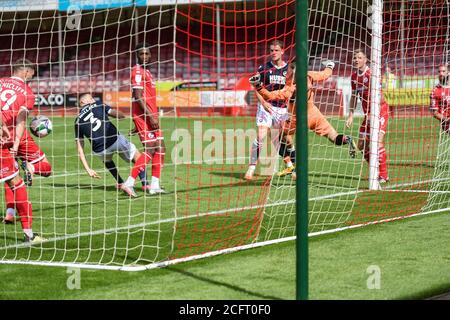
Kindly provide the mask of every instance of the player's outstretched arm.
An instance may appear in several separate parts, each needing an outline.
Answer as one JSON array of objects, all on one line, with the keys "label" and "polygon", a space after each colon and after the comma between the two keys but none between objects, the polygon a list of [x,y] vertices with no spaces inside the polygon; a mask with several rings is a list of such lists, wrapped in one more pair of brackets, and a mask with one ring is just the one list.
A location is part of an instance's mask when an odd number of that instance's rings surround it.
[{"label": "player's outstretched arm", "polygon": [[295,91],[297,85],[293,84],[291,85],[286,85],[283,89],[279,90],[270,91],[266,90],[268,89],[262,88],[257,91],[264,99],[269,100],[286,100],[290,99]]},{"label": "player's outstretched arm", "polygon": [[321,71],[308,71],[307,76],[308,74],[308,78],[313,82],[325,81],[326,80],[331,76],[335,66],[334,62],[330,60],[328,60],[321,63],[325,66],[325,69]]},{"label": "player's outstretched arm", "polygon": [[87,162],[84,152],[84,141],[82,140],[77,139],[76,141],[78,153],[80,159],[86,171],[91,178],[95,178],[99,179],[100,177],[94,170],[90,168]]},{"label": "player's outstretched arm", "polygon": [[146,118],[149,119],[151,125],[153,130],[159,129],[159,123],[150,111],[146,106],[143,95],[143,90],[141,89],[133,89],[133,97],[143,111]]},{"label": "player's outstretched arm", "polygon": [[266,101],[258,91],[255,91],[258,100],[265,110],[271,114],[273,113],[272,105]]}]

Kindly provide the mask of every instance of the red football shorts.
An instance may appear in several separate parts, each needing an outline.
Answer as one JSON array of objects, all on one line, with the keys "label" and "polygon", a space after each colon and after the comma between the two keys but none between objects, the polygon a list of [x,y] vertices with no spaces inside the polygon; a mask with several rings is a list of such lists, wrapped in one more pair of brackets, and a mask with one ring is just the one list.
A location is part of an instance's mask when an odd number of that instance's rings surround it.
[{"label": "red football shorts", "polygon": [[164,138],[161,129],[159,129],[153,130],[150,125],[151,124],[147,123],[144,119],[138,117],[134,117],[134,120],[135,126],[142,144],[148,144],[148,143],[152,144],[157,141],[159,140],[163,140]]},{"label": "red football shorts", "polygon": [[[387,129],[389,116],[388,115],[388,106],[385,102],[381,105],[379,123],[380,132],[385,133]],[[363,122],[361,124],[359,131],[360,136],[370,136],[370,115],[366,115],[364,118]]]},{"label": "red football shorts", "polygon": [[[18,148],[17,157],[28,162],[32,163],[36,163],[42,160],[45,156],[44,152],[40,149],[27,130],[25,130]],[[14,132],[11,133],[14,134]]]}]

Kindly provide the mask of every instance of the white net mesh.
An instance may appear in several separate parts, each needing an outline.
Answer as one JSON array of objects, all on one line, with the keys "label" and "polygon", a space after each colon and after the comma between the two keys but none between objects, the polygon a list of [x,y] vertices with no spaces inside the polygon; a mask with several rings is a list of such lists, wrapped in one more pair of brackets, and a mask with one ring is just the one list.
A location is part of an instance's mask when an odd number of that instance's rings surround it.
[{"label": "white net mesh", "polygon": [[[291,175],[279,176],[285,165],[268,138],[264,139],[256,175],[252,181],[243,180],[252,146],[257,134],[255,117],[257,100],[248,81],[260,65],[270,60],[269,44],[275,39],[284,42],[283,60],[289,62],[295,57],[295,1],[235,1],[136,2],[121,6],[71,6],[58,11],[58,2],[43,1],[41,6],[18,3],[2,9],[0,32],[0,72],[2,77],[10,77],[15,60],[25,57],[38,65],[38,71],[30,86],[38,99],[32,114],[47,115],[53,123],[53,132],[45,138],[33,138],[52,166],[52,175],[44,178],[36,172],[28,192],[33,208],[33,231],[48,239],[44,243],[31,246],[23,241],[23,231],[20,224],[0,226],[0,263],[46,263],[108,268],[156,266],[181,258],[219,253],[223,250],[292,239],[295,234],[295,182]],[[398,218],[424,211],[442,210],[448,207],[447,186],[447,136],[429,113],[429,95],[436,82],[438,65],[448,62],[449,3],[441,1],[384,1],[381,65],[372,65],[372,10],[370,1],[314,1],[310,2],[309,22],[309,71],[325,70],[322,61],[335,61],[332,75],[324,81],[314,81],[311,90],[320,121],[326,119],[336,133],[309,130],[309,221],[311,234],[336,231],[346,227]],[[155,82],[160,125],[165,138],[166,154],[160,181],[167,194],[145,196],[138,178],[135,185],[139,198],[131,199],[116,187],[117,182],[91,150],[90,144],[86,139],[84,149],[89,166],[100,174],[100,179],[90,179],[79,159],[74,134],[74,121],[80,110],[76,103],[82,93],[90,92],[94,97],[127,115],[127,119],[111,121],[142,152],[143,145],[137,135],[127,136],[134,127],[131,109],[131,70],[136,63],[135,44],[145,41],[149,45],[151,56],[149,68]],[[357,143],[364,114],[359,101],[352,127],[345,126],[349,111],[354,52],[359,48],[365,50],[370,68],[380,68],[383,75],[383,93],[389,105],[389,121],[384,139],[390,181],[378,191],[368,191],[368,165],[359,151],[354,158],[350,156],[349,136]],[[124,181],[133,166],[115,155],[113,159]],[[147,165],[147,179],[151,180],[153,166]],[[347,144],[335,145],[343,139]]]}]

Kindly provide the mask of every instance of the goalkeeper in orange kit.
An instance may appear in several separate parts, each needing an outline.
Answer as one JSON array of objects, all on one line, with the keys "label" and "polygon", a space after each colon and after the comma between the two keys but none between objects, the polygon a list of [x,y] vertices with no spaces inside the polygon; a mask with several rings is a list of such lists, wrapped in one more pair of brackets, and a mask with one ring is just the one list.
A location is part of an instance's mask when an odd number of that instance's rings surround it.
[{"label": "goalkeeper in orange kit", "polygon": [[[339,134],[315,105],[314,102],[314,94],[313,83],[326,80],[331,76],[335,65],[332,61],[324,61],[325,69],[319,72],[309,71],[307,75],[308,87],[307,98],[307,106],[308,128],[316,133],[317,135],[327,137],[330,141],[336,145],[349,145],[349,154],[353,159],[356,155],[356,145],[352,137],[348,135]],[[261,86],[258,76],[250,77],[250,82],[255,88],[260,96],[265,100],[284,99],[289,100],[288,111],[290,118],[284,123],[283,128],[282,142],[280,152],[284,159],[285,163],[292,161],[292,153],[288,150],[295,150],[293,143],[293,135],[295,134],[296,122],[296,111],[295,92],[296,88],[295,79],[295,62],[291,62],[288,70],[287,83],[283,89],[270,92]],[[289,166],[282,171],[278,173],[278,176],[284,176],[294,173],[295,166]]]}]

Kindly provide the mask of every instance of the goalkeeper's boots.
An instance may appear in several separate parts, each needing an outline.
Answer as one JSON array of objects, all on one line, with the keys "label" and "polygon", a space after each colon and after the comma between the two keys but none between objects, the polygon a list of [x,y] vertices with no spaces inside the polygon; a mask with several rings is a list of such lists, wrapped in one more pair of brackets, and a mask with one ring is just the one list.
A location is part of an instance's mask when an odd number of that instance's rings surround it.
[{"label": "goalkeeper's boots", "polygon": [[41,243],[46,241],[48,240],[37,234],[35,232],[31,238],[25,234],[24,237],[24,242],[32,245]]},{"label": "goalkeeper's boots", "polygon": [[128,195],[128,196],[132,198],[136,198],[137,196],[133,187],[130,187],[124,184],[123,184],[121,188],[124,193]]},{"label": "goalkeeper's boots", "polygon": [[347,135],[346,137],[348,145],[349,145],[349,155],[351,158],[355,158],[356,156],[357,147],[355,142],[351,136]]},{"label": "goalkeeper's boots", "polygon": [[5,224],[15,224],[15,216],[11,214],[6,214],[4,218],[2,219],[2,223]]},{"label": "goalkeeper's boots", "polygon": [[23,180],[24,180],[25,185],[31,187],[32,185],[32,181],[33,177],[32,173],[29,169],[26,161],[22,161],[21,166],[24,172]]},{"label": "goalkeeper's boots", "polygon": [[279,177],[283,177],[289,175],[293,175],[291,174],[295,173],[295,166],[290,166],[292,167],[287,167],[281,171],[277,173],[278,178]]}]

